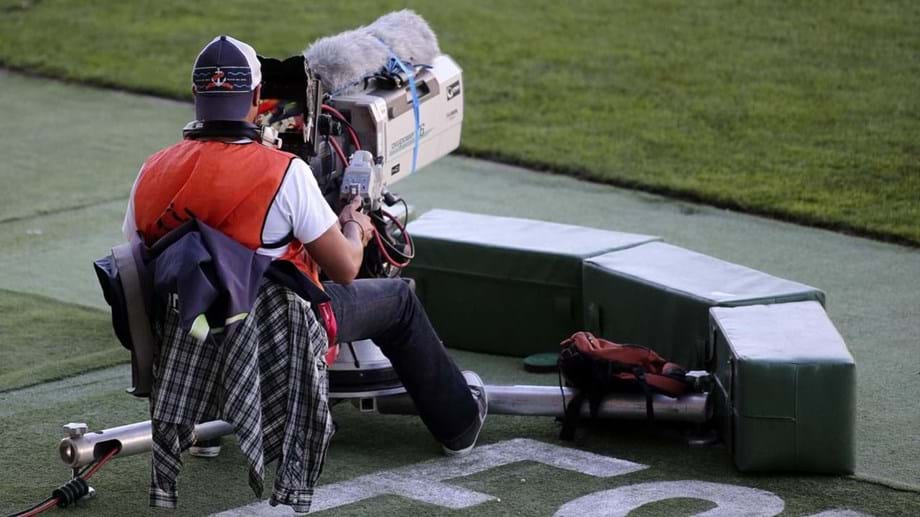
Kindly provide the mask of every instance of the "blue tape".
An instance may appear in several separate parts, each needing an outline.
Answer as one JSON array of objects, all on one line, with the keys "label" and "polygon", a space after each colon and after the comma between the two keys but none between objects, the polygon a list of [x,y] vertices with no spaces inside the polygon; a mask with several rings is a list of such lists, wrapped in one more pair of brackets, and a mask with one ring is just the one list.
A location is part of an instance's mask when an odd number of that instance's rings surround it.
[{"label": "blue tape", "polygon": [[407,75],[409,83],[414,115],[414,141],[411,173],[415,173],[420,139],[420,124],[419,99],[415,79],[414,71],[404,63],[391,51],[390,54],[390,60],[388,64],[388,71],[393,72],[398,68]]}]

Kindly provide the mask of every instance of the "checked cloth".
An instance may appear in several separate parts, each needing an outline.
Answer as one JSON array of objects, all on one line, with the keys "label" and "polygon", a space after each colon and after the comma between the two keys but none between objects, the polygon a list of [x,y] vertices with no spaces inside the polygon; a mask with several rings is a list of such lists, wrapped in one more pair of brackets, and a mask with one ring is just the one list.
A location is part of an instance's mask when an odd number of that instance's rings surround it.
[{"label": "checked cloth", "polygon": [[263,492],[264,464],[278,460],[277,469],[270,505],[286,504],[299,513],[309,512],[314,487],[321,472],[329,442],[334,430],[329,408],[325,354],[328,346],[326,332],[307,302],[285,287],[266,281],[261,287],[252,310],[245,319],[226,328],[222,336],[211,334],[201,343],[181,329],[174,300],[157,326],[161,346],[150,403],[153,437],[150,506],[175,509],[177,502],[177,478],[182,465],[180,453],[194,443],[194,424],[220,418],[233,425],[241,449],[249,462],[249,484],[258,497]]}]

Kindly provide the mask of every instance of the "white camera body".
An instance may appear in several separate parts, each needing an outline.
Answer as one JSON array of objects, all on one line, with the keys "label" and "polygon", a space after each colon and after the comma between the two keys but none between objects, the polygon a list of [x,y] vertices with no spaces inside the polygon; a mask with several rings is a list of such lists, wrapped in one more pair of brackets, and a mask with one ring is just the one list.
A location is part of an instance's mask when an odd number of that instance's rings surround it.
[{"label": "white camera body", "polygon": [[[390,185],[412,174],[414,148],[416,144],[415,119],[411,88],[407,85],[394,89],[375,87],[360,92],[334,96],[328,102],[347,117],[360,138],[362,147],[373,155],[375,164],[381,168],[382,185]],[[415,167],[419,169],[448,154],[459,147],[463,120],[463,94],[462,71],[450,56],[442,54],[435,59],[430,68],[420,69],[415,79],[419,105],[419,132],[417,157]]]}]

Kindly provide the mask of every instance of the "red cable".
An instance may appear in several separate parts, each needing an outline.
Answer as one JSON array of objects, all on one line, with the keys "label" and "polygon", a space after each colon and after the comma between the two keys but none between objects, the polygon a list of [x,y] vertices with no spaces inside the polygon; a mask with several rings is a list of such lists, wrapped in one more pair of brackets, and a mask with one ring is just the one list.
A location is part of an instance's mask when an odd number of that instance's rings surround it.
[{"label": "red cable", "polygon": [[329,105],[323,104],[322,107],[323,111],[327,111],[337,118],[345,123],[345,127],[349,134],[354,146],[355,146],[356,150],[360,150],[362,148],[358,137],[356,133],[350,125],[347,120],[342,113],[337,110]]},{"label": "red cable", "polygon": [[399,268],[403,268],[409,265],[410,261],[407,261],[403,263],[399,263],[394,260],[389,254],[386,250],[385,246],[382,241],[379,232],[375,230],[374,235],[379,248],[385,259],[388,263],[395,267]]},{"label": "red cable", "polygon": [[[119,452],[120,448],[119,447],[115,447],[107,453],[81,477],[85,480],[89,479],[104,465],[115,455]],[[20,517],[33,517],[50,509],[58,505],[60,502],[60,498],[54,498],[28,512],[21,515]]]},{"label": "red cable", "polygon": [[[409,238],[408,235],[409,235],[403,223],[400,223],[397,217],[396,217],[385,210],[381,209],[381,213],[391,220],[401,232]],[[408,210],[405,217],[408,218]]]},{"label": "red cable", "polygon": [[57,497],[32,510],[27,513],[21,515],[20,517],[32,517],[50,509],[56,506],[60,501]]},{"label": "red cable", "polygon": [[103,456],[87,473],[82,476],[84,480],[88,480],[104,465],[115,455],[120,451],[120,447],[115,447]]},{"label": "red cable", "polygon": [[[407,259],[404,263],[400,263],[394,260],[388,253],[380,235],[378,231],[375,228],[374,235],[378,246],[386,261],[391,265],[398,268],[403,268],[409,265],[411,258]],[[398,219],[388,212],[381,209],[381,213],[383,214],[391,220],[405,237],[407,242],[413,249],[414,254],[414,245],[404,225],[399,222]]]},{"label": "red cable", "polygon": [[322,105],[322,109],[329,112],[334,116],[343,122],[345,122],[345,127],[349,134],[357,150],[361,150],[361,145],[357,135],[346,119],[343,114],[334,108],[328,105]]},{"label": "red cable", "polygon": [[333,147],[336,153],[342,162],[344,168],[348,166],[348,160],[343,151],[340,145],[334,138],[330,137],[328,141]]}]

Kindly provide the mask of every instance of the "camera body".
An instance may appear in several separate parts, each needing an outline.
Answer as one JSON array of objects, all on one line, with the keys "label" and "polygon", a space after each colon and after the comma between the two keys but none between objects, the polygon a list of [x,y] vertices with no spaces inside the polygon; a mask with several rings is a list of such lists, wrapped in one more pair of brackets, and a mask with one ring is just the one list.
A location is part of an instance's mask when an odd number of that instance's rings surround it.
[{"label": "camera body", "polygon": [[[450,56],[441,54],[427,67],[415,67],[415,97],[404,73],[380,73],[364,80],[362,84],[344,94],[332,95],[323,91],[321,79],[312,72],[304,56],[296,56],[283,61],[261,57],[263,69],[263,101],[272,105],[261,115],[260,124],[273,126],[279,133],[283,150],[296,154],[309,163],[324,194],[334,209],[338,209],[343,176],[354,152],[360,149],[371,154],[377,180],[385,193],[389,186],[413,174],[413,160],[417,171],[460,147],[463,117],[463,94],[462,71]],[[382,197],[371,202],[375,207],[384,201]],[[336,146],[343,152],[339,156]]]},{"label": "camera body", "polygon": [[[329,104],[347,117],[359,137],[364,149],[370,151],[381,168],[383,185],[388,186],[411,175],[416,126],[410,87],[400,79],[399,87],[380,80],[375,81],[375,85],[361,92],[330,97]],[[430,68],[421,68],[415,77],[419,116],[419,134],[416,169],[424,167],[456,149],[460,143],[463,117],[462,72],[458,65],[446,54],[435,59]]]}]

